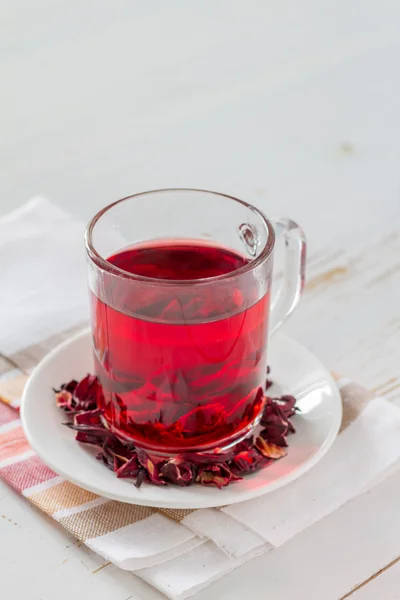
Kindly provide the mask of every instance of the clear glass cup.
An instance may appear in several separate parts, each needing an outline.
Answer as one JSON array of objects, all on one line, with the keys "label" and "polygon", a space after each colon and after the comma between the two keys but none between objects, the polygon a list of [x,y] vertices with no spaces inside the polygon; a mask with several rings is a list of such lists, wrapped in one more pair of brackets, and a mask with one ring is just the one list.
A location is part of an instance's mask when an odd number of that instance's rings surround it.
[{"label": "clear glass cup", "polygon": [[[96,371],[104,389],[104,415],[111,429],[121,437],[152,453],[164,455],[225,449],[249,435],[260,419],[264,405],[267,358],[267,336],[275,331],[296,306],[303,290],[306,249],[305,237],[299,226],[289,219],[269,220],[255,207],[239,199],[209,191],[189,189],[165,189],[136,194],[104,207],[89,223],[86,233],[93,341]],[[271,302],[271,276],[276,238],[284,238],[284,265],[280,285]]]}]

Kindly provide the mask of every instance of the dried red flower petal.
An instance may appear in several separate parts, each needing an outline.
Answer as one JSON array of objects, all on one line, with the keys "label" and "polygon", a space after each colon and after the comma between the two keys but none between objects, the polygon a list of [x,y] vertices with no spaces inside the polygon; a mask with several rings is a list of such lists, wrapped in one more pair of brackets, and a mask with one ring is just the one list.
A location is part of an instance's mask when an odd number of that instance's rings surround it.
[{"label": "dried red flower petal", "polygon": [[152,460],[150,458],[142,449],[137,448],[136,453],[139,463],[142,467],[146,469],[149,478],[151,482],[157,485],[166,485],[166,481],[165,481],[160,477],[158,465]]},{"label": "dried red flower petal", "polygon": [[101,417],[103,414],[103,410],[97,408],[93,410],[76,413],[73,420],[74,425],[99,426],[104,426]]},{"label": "dried red flower petal", "polygon": [[261,458],[259,453],[253,449],[249,450],[244,450],[235,455],[233,459],[230,464],[230,467],[234,472],[243,473],[253,472],[259,469],[261,465]]},{"label": "dried red flower petal", "polygon": [[280,416],[272,414],[268,419],[267,423],[264,429],[259,433],[265,440],[269,442],[283,447],[287,446],[286,436],[289,431],[289,425],[288,421],[284,419]]},{"label": "dried red flower petal", "polygon": [[281,407],[287,419],[288,418],[289,418],[295,414],[296,410],[296,398],[292,395],[284,395],[278,399],[278,400],[284,404]]},{"label": "dried red flower petal", "polygon": [[[286,435],[295,430],[289,418],[296,412],[294,396],[285,396],[275,399],[267,398],[261,423],[264,427],[256,439],[248,438],[226,452],[202,453],[189,453],[167,460],[151,457],[143,450],[120,438],[111,431],[102,410],[98,408],[99,404],[103,405],[102,390],[98,377],[89,375],[79,382],[74,380],[62,385],[59,390],[55,390],[57,406],[66,412],[74,421],[65,424],[76,432],[76,440],[100,448],[96,458],[111,470],[120,478],[134,478],[137,488],[145,481],[158,485],[165,485],[170,482],[184,487],[198,481],[201,485],[214,485],[221,488],[241,478],[240,474],[253,472],[284,456],[286,452],[282,447],[287,446]],[[200,431],[199,442],[204,432],[215,425],[220,417],[218,403],[210,404],[210,409],[206,415],[195,408],[191,411],[186,410],[190,404],[189,400],[180,413],[182,404],[176,406],[176,421],[173,426],[173,436],[184,432],[190,421],[195,420]],[[182,378],[177,378],[176,386],[184,386],[185,382]],[[264,393],[260,387],[259,392],[261,401]],[[168,430],[164,430],[165,437],[172,434]],[[207,384],[202,380],[201,385]],[[142,429],[147,425],[141,425]]]},{"label": "dried red flower petal", "polygon": [[88,375],[79,382],[75,380],[62,384],[60,390],[55,390],[57,406],[66,412],[72,414],[77,412],[93,410],[97,408],[102,397],[103,392],[99,381],[97,377],[92,375]]},{"label": "dried red flower petal", "polygon": [[189,485],[195,480],[195,470],[193,465],[181,458],[173,458],[164,463],[160,470],[160,473],[163,478],[182,487]]},{"label": "dried red flower petal", "polygon": [[54,390],[56,394],[59,391],[64,390],[69,392],[73,394],[75,390],[77,385],[78,385],[78,381],[76,380],[72,380],[67,383],[65,383],[60,386],[60,390]]},{"label": "dried red flower petal", "polygon": [[224,415],[223,406],[219,403],[215,403],[208,406],[206,412],[203,407],[197,407],[192,410],[181,417],[174,426],[175,428],[179,427],[183,431],[193,431],[197,429],[203,433],[206,433],[218,426],[221,426],[224,420]]},{"label": "dried red flower petal", "polygon": [[98,407],[100,403],[100,400],[103,394],[99,380],[96,376],[88,375],[79,382],[74,391],[74,398],[76,402],[76,410],[92,410]]},{"label": "dried red flower petal", "polygon": [[234,449],[235,451],[234,453],[235,455],[240,452],[253,449],[254,445],[254,441],[253,437],[249,437],[244,440],[240,442],[236,445]]},{"label": "dried red flower petal", "polygon": [[109,469],[113,471],[117,471],[120,466],[120,462],[116,455],[115,456],[109,447],[104,443],[101,451],[96,457],[97,459],[102,461]]},{"label": "dried red flower petal", "polygon": [[74,412],[73,403],[73,394],[66,390],[61,389],[61,390],[56,392],[56,406],[61,409],[68,413]]},{"label": "dried red flower petal", "polygon": [[260,436],[255,439],[255,446],[264,457],[272,459],[278,459],[286,456],[286,451],[281,447],[275,444],[269,443]]},{"label": "dried red flower petal", "polygon": [[286,436],[273,436],[269,434],[267,429],[262,429],[259,434],[263,439],[269,443],[270,443],[274,444],[283,448],[288,446]]},{"label": "dried red flower petal", "polygon": [[118,441],[115,435],[111,432],[101,426],[81,425],[76,425],[73,423],[66,423],[65,425],[83,435],[80,437],[84,437],[84,435],[92,436],[98,438],[102,443],[106,442],[109,446]]},{"label": "dried red flower petal", "polygon": [[224,462],[221,464],[208,466],[206,467],[201,467],[195,480],[205,486],[210,485],[215,485],[219,488],[225,487],[227,485],[232,481],[240,480],[241,478],[233,473]]},{"label": "dried red flower petal", "polygon": [[113,471],[114,471],[114,461],[110,462],[110,461],[107,455],[101,451],[96,455],[96,459],[103,463],[107,468]]},{"label": "dried red flower petal", "polygon": [[144,481],[149,481],[149,477],[146,468],[140,466],[137,476],[136,475],[135,486],[139,489]]},{"label": "dried red flower petal", "polygon": [[96,393],[96,389],[98,384],[98,380],[96,376],[89,374],[79,382],[75,388],[74,393],[77,399],[81,401],[86,402],[96,401],[97,398]]},{"label": "dried red flower petal", "polygon": [[137,476],[139,472],[140,466],[136,453],[133,453],[130,459],[121,466],[116,472],[118,478],[122,478],[133,477]]},{"label": "dried red flower petal", "polygon": [[296,411],[294,404],[295,400],[293,396],[282,396],[283,402],[281,398],[268,398],[265,406],[263,415],[260,424],[265,427],[268,427],[274,416],[278,417],[286,423],[287,427],[287,433],[294,433],[295,429],[291,423],[290,418]]}]

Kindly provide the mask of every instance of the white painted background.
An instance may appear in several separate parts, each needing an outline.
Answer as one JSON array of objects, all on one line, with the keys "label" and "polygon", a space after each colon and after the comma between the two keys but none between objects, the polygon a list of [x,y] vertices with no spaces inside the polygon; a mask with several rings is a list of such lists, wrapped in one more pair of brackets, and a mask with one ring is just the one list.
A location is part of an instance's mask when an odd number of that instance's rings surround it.
[{"label": "white painted background", "polygon": [[[144,2],[137,0],[2,0],[0,8],[0,215],[40,192],[85,220],[108,201],[145,189],[174,186],[203,187],[233,194],[255,203],[269,215],[289,215],[302,223],[310,242],[309,288],[302,306],[286,329],[318,354],[329,367],[399,401],[400,265],[399,204],[400,174],[400,5],[397,0],[214,0],[155,0]],[[400,554],[400,476],[394,475],[364,496],[358,498],[274,553],[275,563],[266,574],[263,556],[244,566],[198,595],[198,600],[240,599],[249,593],[248,580],[253,577],[254,599],[293,600],[338,600],[366,581],[353,595],[354,600],[393,600],[400,597],[400,570],[398,564],[388,567]],[[99,600],[155,599],[162,597],[130,574],[109,566],[97,572],[103,561],[67,536],[63,530],[0,483],[0,588],[7,600],[68,600],[75,597]],[[369,578],[386,566],[386,572],[369,582]]]}]

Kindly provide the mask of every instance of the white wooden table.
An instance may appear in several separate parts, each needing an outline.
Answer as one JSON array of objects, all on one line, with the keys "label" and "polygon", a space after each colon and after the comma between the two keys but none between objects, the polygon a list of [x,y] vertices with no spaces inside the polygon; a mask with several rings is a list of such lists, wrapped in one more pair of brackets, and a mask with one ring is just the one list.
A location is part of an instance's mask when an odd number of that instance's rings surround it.
[{"label": "white wooden table", "polygon": [[[0,215],[40,192],[85,220],[105,202],[145,189],[174,186],[203,187],[234,194],[257,204],[268,214],[285,214],[299,220],[308,234],[310,245],[309,287],[301,307],[286,329],[309,347],[332,368],[399,402],[400,263],[399,192],[400,160],[400,4],[395,0],[302,0],[207,0],[195,3],[182,0],[143,2],[132,0],[70,0],[66,2],[17,0],[0,4],[0,72],[1,76],[0,157]],[[274,552],[266,573],[265,557],[257,558],[195,596],[197,600],[238,599],[247,596],[252,578],[252,598],[327,600],[393,600],[400,597],[400,517],[400,475],[395,474]],[[162,597],[132,575],[108,565],[0,482],[0,596],[12,600],[66,600],[75,597],[99,600],[157,599]]]}]

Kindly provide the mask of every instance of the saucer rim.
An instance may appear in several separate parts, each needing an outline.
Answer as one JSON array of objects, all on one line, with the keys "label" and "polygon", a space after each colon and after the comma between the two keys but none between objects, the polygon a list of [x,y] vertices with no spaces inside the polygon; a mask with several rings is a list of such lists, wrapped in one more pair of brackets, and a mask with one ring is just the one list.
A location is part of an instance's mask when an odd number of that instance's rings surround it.
[{"label": "saucer rim", "polygon": [[[278,343],[291,345],[295,351],[308,355],[323,372],[334,398],[331,403],[334,410],[331,416],[332,420],[328,435],[316,452],[287,474],[263,485],[260,476],[264,470],[245,476],[243,481],[257,479],[259,484],[247,490],[240,490],[241,480],[221,490],[213,487],[195,486],[184,488],[173,486],[157,487],[146,483],[138,490],[130,481],[126,493],[115,493],[110,486],[105,489],[74,475],[66,464],[60,465],[59,461],[43,451],[37,436],[33,433],[29,413],[30,405],[35,388],[46,373],[50,365],[72,345],[91,335],[87,328],[60,344],[41,360],[32,372],[26,384],[21,401],[20,416],[23,429],[29,444],[42,461],[59,475],[76,485],[100,496],[127,503],[158,508],[193,509],[208,508],[237,503],[264,495],[282,487],[301,477],[319,462],[332,445],[338,434],[342,420],[342,402],[339,390],[331,374],[321,362],[304,345],[281,333],[274,335],[274,342],[278,337]],[[149,498],[146,490],[157,491],[156,495],[151,493]],[[190,489],[190,495],[184,493]],[[72,436],[71,442],[76,443]]]}]

